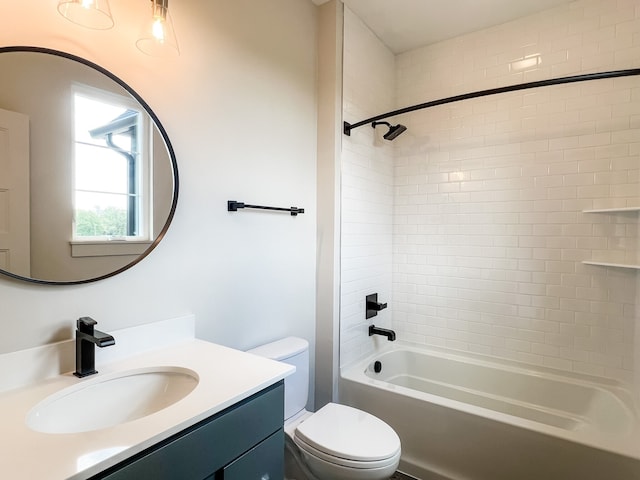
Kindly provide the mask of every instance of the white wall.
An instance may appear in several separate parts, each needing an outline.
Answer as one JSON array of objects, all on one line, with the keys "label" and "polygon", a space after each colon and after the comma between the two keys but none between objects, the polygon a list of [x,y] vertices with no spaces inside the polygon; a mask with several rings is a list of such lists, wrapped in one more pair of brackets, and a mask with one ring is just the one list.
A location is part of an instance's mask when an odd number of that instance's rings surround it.
[{"label": "white wall", "polygon": [[[394,142],[395,156],[393,314],[393,325],[401,339],[489,354],[535,364],[633,381],[640,377],[640,326],[636,310],[637,270],[587,266],[580,262],[590,259],[637,263],[637,214],[584,214],[583,209],[640,205],[640,78],[634,77],[533,90],[452,104],[403,116],[401,121],[410,129]],[[584,73],[638,67],[640,63],[640,7],[637,0],[579,0],[569,5],[396,56],[397,107],[499,86]],[[541,63],[521,71],[512,62],[537,54]],[[354,57],[373,55],[377,50],[362,49]],[[359,72],[364,77],[376,76],[377,69]]]},{"label": "white wall", "polygon": [[315,407],[319,408],[329,402],[336,400],[339,365],[340,251],[340,165],[342,138],[342,71],[343,31],[343,3],[338,0],[331,0],[318,8],[318,138],[317,179],[318,183],[317,250],[316,358]]},{"label": "white wall", "polygon": [[[116,27],[107,31],[90,31],[66,21],[56,11],[56,2],[0,0],[0,45],[35,45],[67,51],[98,63],[124,80],[148,102],[165,126],[176,152],[180,175],[180,193],[175,220],[161,244],[140,264],[113,278],[87,285],[64,287],[30,285],[0,277],[0,352],[8,352],[71,337],[75,319],[86,314],[95,318],[106,331],[190,313],[196,314],[198,337],[243,349],[292,333],[314,341],[316,232],[316,7],[307,0],[183,0],[170,4],[182,54],[177,59],[164,61],[142,55],[133,45],[149,1],[111,0]],[[226,211],[227,199],[267,205],[304,207],[307,213],[294,217],[284,214]]]}]

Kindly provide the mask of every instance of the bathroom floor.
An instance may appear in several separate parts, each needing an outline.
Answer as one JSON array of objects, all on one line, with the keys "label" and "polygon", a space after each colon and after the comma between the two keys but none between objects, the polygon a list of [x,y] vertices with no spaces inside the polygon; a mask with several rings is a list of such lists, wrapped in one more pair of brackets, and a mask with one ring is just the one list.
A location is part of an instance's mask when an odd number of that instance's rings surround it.
[{"label": "bathroom floor", "polygon": [[391,476],[389,480],[419,480],[414,477],[404,474],[400,472],[396,472],[395,474]]}]

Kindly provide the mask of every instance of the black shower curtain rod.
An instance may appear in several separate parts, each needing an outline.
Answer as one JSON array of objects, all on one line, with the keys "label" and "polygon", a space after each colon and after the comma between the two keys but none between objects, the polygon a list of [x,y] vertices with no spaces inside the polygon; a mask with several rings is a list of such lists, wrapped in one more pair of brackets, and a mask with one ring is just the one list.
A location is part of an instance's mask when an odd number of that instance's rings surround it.
[{"label": "black shower curtain rod", "polygon": [[445,98],[403,108],[372,117],[350,125],[346,120],[343,124],[343,131],[345,135],[350,136],[352,129],[377,121],[398,115],[436,106],[455,102],[463,100],[487,96],[496,94],[516,91],[539,87],[572,83],[586,81],[601,79],[622,77],[640,75],[640,68],[632,69],[612,71],[598,73],[586,74],[532,82],[489,89]]}]

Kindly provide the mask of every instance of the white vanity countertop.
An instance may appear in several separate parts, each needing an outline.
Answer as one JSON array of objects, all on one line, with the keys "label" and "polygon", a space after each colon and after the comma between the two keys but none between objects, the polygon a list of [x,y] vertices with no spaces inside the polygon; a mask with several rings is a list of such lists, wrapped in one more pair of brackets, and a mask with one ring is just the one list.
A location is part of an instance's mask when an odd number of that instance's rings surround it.
[{"label": "white vanity countertop", "polygon": [[[40,478],[49,480],[68,479],[78,480],[85,479],[240,401],[288,376],[295,369],[291,366],[218,345],[198,340],[188,340],[178,344],[106,364],[98,365],[99,374],[80,379],[69,373],[0,394],[0,424],[2,428],[0,439],[1,477],[15,480]],[[199,375],[199,383],[191,393],[173,405],[143,418],[100,430],[70,434],[39,433],[27,427],[25,420],[31,409],[46,397],[62,389],[112,373],[147,367],[180,367],[192,370]]]}]

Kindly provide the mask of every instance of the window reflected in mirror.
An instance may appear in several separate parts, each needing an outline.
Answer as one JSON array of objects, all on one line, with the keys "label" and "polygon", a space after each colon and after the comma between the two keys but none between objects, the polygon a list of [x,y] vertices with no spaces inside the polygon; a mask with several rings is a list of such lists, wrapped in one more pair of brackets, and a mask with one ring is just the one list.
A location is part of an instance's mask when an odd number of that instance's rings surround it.
[{"label": "window reflected in mirror", "polygon": [[151,230],[149,211],[149,153],[151,143],[148,117],[128,99],[95,89],[76,87],[73,98],[74,120],[74,241],[88,240],[99,241],[148,240]]}]

